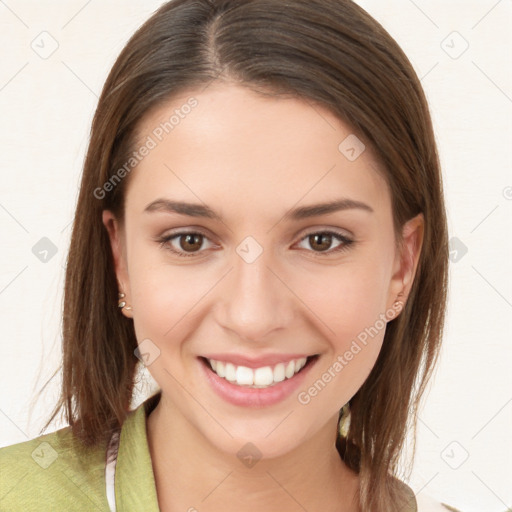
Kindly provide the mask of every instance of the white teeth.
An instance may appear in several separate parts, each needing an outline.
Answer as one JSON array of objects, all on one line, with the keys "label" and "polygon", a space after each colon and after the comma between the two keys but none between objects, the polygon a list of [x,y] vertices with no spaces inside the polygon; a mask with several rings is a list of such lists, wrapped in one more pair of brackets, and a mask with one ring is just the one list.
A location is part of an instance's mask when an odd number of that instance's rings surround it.
[{"label": "white teeth", "polygon": [[236,382],[236,370],[235,366],[231,363],[226,363],[225,368],[225,376],[226,380],[234,382],[235,380]]},{"label": "white teeth", "polygon": [[237,385],[258,388],[265,388],[293,377],[297,373],[305,366],[308,358],[304,357],[303,358],[292,360],[287,363],[279,363],[273,367],[267,366],[253,369],[243,366],[236,366],[231,363],[208,359],[212,369],[219,376]]},{"label": "white teeth", "polygon": [[225,369],[225,365],[224,363],[220,361],[216,361],[210,360],[210,365],[212,362],[216,364],[216,367],[212,369],[221,377],[225,377],[226,374]]},{"label": "white teeth", "polygon": [[294,375],[295,371],[295,363],[292,359],[292,361],[290,361],[286,367],[285,372],[285,374],[286,378],[290,378]]},{"label": "white teeth", "polygon": [[236,381],[238,385],[254,385],[254,374],[253,370],[247,367],[242,366],[238,366],[236,369]]},{"label": "white teeth", "polygon": [[285,367],[284,363],[278,363],[274,368],[273,374],[273,378],[274,382],[280,382],[285,380]]},{"label": "white teeth", "polygon": [[254,384],[260,386],[268,386],[273,383],[274,379],[273,371],[270,366],[265,366],[267,367],[257,368],[254,372]]}]

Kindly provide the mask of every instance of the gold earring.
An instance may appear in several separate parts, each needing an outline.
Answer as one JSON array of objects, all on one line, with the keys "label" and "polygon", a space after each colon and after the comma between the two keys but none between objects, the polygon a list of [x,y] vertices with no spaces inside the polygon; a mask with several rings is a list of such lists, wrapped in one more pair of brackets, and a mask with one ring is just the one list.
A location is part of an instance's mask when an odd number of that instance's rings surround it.
[{"label": "gold earring", "polygon": [[347,437],[350,425],[350,404],[348,401],[343,407],[341,411],[341,418],[339,424],[339,432],[342,437]]}]

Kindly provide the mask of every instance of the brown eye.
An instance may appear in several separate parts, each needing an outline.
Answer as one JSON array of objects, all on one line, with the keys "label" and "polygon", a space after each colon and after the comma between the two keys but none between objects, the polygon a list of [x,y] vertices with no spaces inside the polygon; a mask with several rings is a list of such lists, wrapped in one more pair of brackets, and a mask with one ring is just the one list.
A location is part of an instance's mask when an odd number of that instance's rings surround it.
[{"label": "brown eye", "polygon": [[324,251],[329,249],[331,245],[332,241],[332,235],[321,233],[309,235],[309,242],[312,248],[317,249],[320,251]]},{"label": "brown eye", "polygon": [[201,249],[204,243],[208,238],[204,234],[197,232],[183,232],[181,233],[177,233],[162,237],[157,239],[161,247],[165,248],[181,257],[190,257],[199,255],[202,251]]},{"label": "brown eye", "polygon": [[[348,248],[348,247],[355,242],[343,234],[331,231],[323,231],[311,233],[302,238],[301,243],[307,242],[312,250],[309,252],[331,254]],[[331,247],[334,241],[339,242],[333,248]]]},{"label": "brown eye", "polygon": [[202,245],[203,241],[203,235],[199,234],[187,234],[183,235],[179,235],[180,243],[179,241],[180,248],[187,252],[193,252],[200,249]]}]

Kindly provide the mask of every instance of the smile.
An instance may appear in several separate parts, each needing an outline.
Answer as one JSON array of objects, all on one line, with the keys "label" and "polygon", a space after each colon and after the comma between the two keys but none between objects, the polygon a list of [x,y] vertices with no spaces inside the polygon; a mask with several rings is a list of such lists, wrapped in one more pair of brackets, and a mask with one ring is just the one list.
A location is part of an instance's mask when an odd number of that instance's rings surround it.
[{"label": "smile", "polygon": [[319,358],[319,353],[308,357],[304,354],[275,354],[253,358],[242,355],[228,354],[210,354],[198,357],[207,382],[213,391],[224,400],[236,406],[265,408],[287,399],[300,386],[311,369]]},{"label": "smile", "polygon": [[207,360],[212,370],[220,377],[236,385],[257,388],[267,388],[292,377],[296,374],[306,365],[308,358],[304,357],[299,359],[293,359],[285,363],[279,363],[273,366],[264,366],[256,368],[250,368],[246,366],[237,366],[232,363],[210,359]]}]

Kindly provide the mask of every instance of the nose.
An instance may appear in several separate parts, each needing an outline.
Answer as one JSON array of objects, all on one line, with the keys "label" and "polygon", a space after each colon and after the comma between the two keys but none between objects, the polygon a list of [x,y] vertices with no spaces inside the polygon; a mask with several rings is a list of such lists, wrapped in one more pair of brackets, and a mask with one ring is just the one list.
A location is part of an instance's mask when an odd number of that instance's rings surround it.
[{"label": "nose", "polygon": [[235,333],[237,338],[249,341],[264,341],[275,331],[286,328],[292,320],[294,312],[293,294],[286,285],[286,281],[279,273],[267,256],[265,249],[258,258],[251,262],[246,260],[235,252],[233,259],[233,267],[219,291],[220,298],[217,304],[217,319],[220,325],[226,329]]}]

